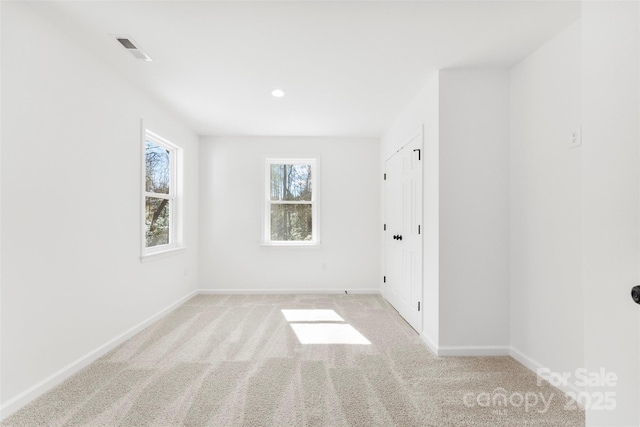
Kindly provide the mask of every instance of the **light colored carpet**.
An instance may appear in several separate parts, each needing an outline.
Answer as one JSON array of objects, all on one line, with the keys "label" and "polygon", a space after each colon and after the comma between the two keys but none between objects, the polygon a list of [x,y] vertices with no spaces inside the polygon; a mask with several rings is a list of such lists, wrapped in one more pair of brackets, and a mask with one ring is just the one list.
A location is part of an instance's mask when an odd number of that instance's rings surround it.
[{"label": "light colored carpet", "polygon": [[[584,426],[584,411],[565,409],[566,400],[561,392],[547,384],[539,387],[534,374],[509,357],[435,357],[423,344],[418,336],[382,297],[370,295],[274,295],[232,296],[199,295],[3,422],[4,426],[381,426]],[[351,329],[350,325],[372,344],[301,344],[292,325],[316,325],[298,327]],[[281,310],[334,310],[344,320],[287,322]],[[330,340],[336,338],[334,330],[326,336]],[[503,393],[508,402],[496,398]],[[546,410],[542,398],[551,403]]]}]

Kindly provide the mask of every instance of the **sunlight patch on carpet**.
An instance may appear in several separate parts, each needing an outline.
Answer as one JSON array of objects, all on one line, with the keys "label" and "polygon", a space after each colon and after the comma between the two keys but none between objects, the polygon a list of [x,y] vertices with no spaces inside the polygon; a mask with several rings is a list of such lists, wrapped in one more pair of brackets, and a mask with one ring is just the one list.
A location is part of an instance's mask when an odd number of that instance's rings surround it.
[{"label": "sunlight patch on carpet", "polygon": [[311,324],[300,323],[298,324],[291,324],[292,328],[301,344],[342,344],[369,345],[372,343],[352,326],[348,324],[333,324],[329,323]]},{"label": "sunlight patch on carpet", "polygon": [[282,309],[281,311],[288,322],[329,322],[336,321],[341,322],[345,320],[333,310],[327,309]]}]

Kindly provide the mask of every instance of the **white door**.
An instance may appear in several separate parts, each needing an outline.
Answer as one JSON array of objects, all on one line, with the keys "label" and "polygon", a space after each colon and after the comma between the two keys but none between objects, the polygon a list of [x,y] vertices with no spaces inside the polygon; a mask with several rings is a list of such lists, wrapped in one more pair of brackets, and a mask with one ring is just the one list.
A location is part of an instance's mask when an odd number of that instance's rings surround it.
[{"label": "white door", "polygon": [[402,227],[403,216],[402,161],[402,156],[399,152],[386,161],[385,176],[385,232],[384,236],[385,244],[385,253],[386,259],[385,263],[384,294],[385,298],[399,311],[399,286],[401,286],[403,280],[402,273],[402,254],[400,245],[401,241],[397,239],[399,231]]},{"label": "white door", "polygon": [[422,204],[422,132],[417,132],[405,146],[386,161],[385,210],[385,271],[384,296],[416,331],[421,332],[422,327]]}]

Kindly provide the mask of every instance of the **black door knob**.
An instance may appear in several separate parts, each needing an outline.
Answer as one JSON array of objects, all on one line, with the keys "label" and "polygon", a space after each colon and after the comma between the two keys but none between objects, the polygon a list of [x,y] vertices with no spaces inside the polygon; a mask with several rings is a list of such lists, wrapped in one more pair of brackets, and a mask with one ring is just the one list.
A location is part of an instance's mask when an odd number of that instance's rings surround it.
[{"label": "black door knob", "polygon": [[640,286],[634,286],[631,291],[631,295],[633,300],[638,304],[640,304]]},{"label": "black door knob", "polygon": [[397,235],[393,235],[393,239],[396,240],[398,239],[398,236]]},{"label": "black door knob", "polygon": [[402,235],[398,235],[397,237],[399,241],[400,240],[401,242],[402,238]]}]

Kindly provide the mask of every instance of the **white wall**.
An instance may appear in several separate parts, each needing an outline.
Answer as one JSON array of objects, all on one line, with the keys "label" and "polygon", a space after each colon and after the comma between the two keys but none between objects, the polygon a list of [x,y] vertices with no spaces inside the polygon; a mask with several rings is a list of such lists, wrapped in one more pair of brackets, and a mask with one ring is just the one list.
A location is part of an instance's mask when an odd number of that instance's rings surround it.
[{"label": "white wall", "polygon": [[422,311],[423,319],[421,336],[433,351],[438,351],[440,315],[439,306],[439,166],[439,110],[438,106],[439,98],[439,73],[435,73],[428,77],[427,83],[407,107],[405,107],[382,137],[380,145],[380,170],[384,170],[385,160],[395,153],[416,129],[423,127],[423,147],[424,151],[423,188],[423,274]]},{"label": "white wall", "polygon": [[481,351],[488,351],[493,347],[499,348],[498,352],[506,353],[509,341],[508,230],[508,163],[509,75],[507,70],[454,70],[440,71],[439,107],[440,157],[440,214],[440,346],[443,351],[467,351],[479,346]]},{"label": "white wall", "polygon": [[425,169],[424,180],[424,234],[423,339],[438,354],[473,354],[506,353],[508,343],[508,72],[501,70],[443,70],[432,76],[413,101],[402,111],[381,140],[381,162],[398,149],[407,136],[419,126],[424,124]]},{"label": "white wall", "polygon": [[583,365],[582,252],[581,159],[582,147],[569,148],[571,132],[580,127],[581,116],[580,61],[581,27],[578,21],[552,39],[511,70],[510,165],[510,231],[511,343],[516,357],[531,367],[546,367],[555,372],[571,372]]},{"label": "white wall", "polygon": [[[38,16],[37,6],[16,2],[2,2],[2,154],[1,177],[2,213],[1,246],[2,315],[1,392],[5,416],[34,394],[22,393],[143,321],[196,289],[198,194],[198,139],[196,135],[145,97],[57,27]],[[184,148],[186,173],[186,252],[149,263],[140,263],[141,215],[141,118],[155,123],[159,132]],[[37,393],[53,383],[48,382],[31,391]],[[190,276],[183,276],[186,266]]]},{"label": "white wall", "polygon": [[[207,290],[250,291],[361,291],[379,292],[379,231],[380,225],[378,182],[383,178],[376,167],[379,145],[378,139],[319,138],[299,137],[201,137],[200,156],[200,252],[199,273],[200,287]],[[296,157],[319,156],[320,247],[268,247],[260,245],[264,194],[264,159],[269,156],[289,156]]]},{"label": "white wall", "polygon": [[[398,117],[381,140],[381,161],[393,152],[395,144],[422,123],[434,130],[437,164],[426,169],[438,177],[425,178],[425,208],[437,206],[436,239],[425,239],[425,244],[437,243],[434,253],[425,252],[425,266],[440,257],[435,273],[433,301],[427,301],[429,279],[425,275],[425,309],[430,302],[435,308],[424,312],[423,339],[441,354],[453,354],[447,349],[495,343],[511,344],[511,354],[531,368],[546,367],[555,372],[574,372],[583,367],[596,374],[602,368],[617,375],[617,386],[585,389],[598,404],[598,392],[615,392],[616,410],[587,409],[588,426],[640,426],[640,311],[630,298],[630,288],[639,283],[640,227],[639,141],[640,137],[640,8],[637,2],[601,2],[582,2],[582,19],[553,38],[512,70],[506,91],[503,76],[494,82],[498,100],[493,100],[473,71],[440,71]],[[508,285],[495,313],[487,311],[478,316],[470,302],[479,294],[467,297],[462,286],[465,278],[476,285],[471,272],[492,273]],[[508,255],[495,257],[487,270],[473,256],[492,233],[483,236],[475,216],[465,216],[474,205],[499,237],[493,246],[504,255],[505,228],[499,226],[502,220],[507,226]],[[482,130],[483,100],[488,100],[488,108],[493,109],[498,138],[488,146],[494,156],[480,150],[492,137],[471,146],[475,131]],[[476,197],[477,190],[466,186],[458,174],[482,172],[483,162],[495,170],[485,183],[493,185],[493,197]],[[485,333],[473,341],[469,331],[482,333],[487,325],[477,326],[476,321],[494,322],[504,318],[504,325],[510,324],[511,331],[500,330],[498,342]],[[581,124],[583,147],[568,149],[571,133]],[[503,124],[509,123],[509,156],[502,150]],[[497,296],[502,287],[489,279],[483,282]],[[436,197],[426,195],[428,185],[437,186]],[[464,234],[469,235],[470,247],[462,246]],[[507,93],[508,118],[503,115]],[[500,305],[511,312],[507,318]]]},{"label": "white wall", "polygon": [[639,94],[640,15],[638,2],[608,2],[584,2],[582,13],[582,107],[583,144],[582,151],[584,263],[583,268],[585,320],[584,327],[586,368],[597,373],[601,367],[618,375],[618,385],[604,389],[590,388],[589,392],[616,392],[616,411],[587,410],[587,426],[640,426],[640,365],[638,334],[640,323],[640,307],[631,300],[630,289],[640,282],[638,267],[640,258],[639,159]]}]

